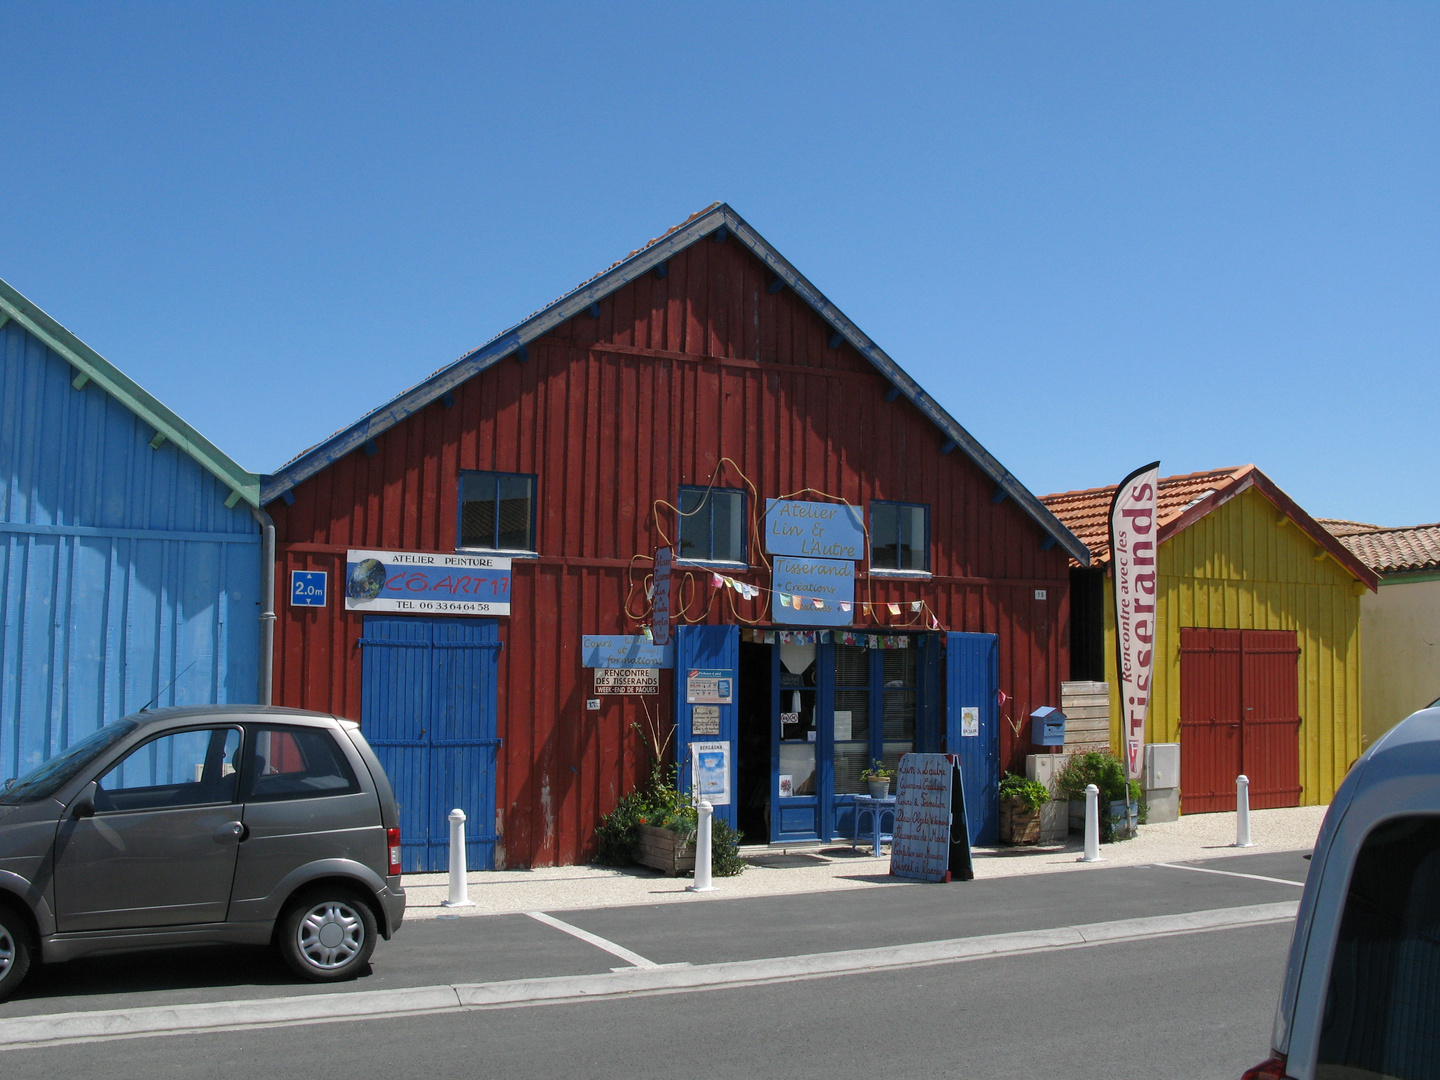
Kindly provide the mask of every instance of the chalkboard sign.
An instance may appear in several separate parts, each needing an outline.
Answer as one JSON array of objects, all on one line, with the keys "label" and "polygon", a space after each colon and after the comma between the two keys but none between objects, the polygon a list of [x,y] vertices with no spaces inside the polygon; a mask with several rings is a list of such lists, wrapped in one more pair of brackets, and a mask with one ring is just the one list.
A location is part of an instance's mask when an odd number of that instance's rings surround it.
[{"label": "chalkboard sign", "polygon": [[963,786],[957,758],[949,755],[911,753],[901,758],[897,774],[897,797],[890,873],[895,876],[935,882],[970,879],[974,877],[965,814]]}]

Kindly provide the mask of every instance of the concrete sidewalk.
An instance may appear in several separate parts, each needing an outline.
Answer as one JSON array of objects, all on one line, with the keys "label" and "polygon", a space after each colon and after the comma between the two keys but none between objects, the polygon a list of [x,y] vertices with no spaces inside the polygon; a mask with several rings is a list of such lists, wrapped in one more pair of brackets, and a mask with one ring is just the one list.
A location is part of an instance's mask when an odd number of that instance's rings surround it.
[{"label": "concrete sidewalk", "polygon": [[[686,890],[691,878],[669,878],[647,869],[582,866],[470,873],[468,891],[474,907],[451,909],[441,906],[447,895],[447,874],[412,874],[404,877],[408,898],[406,919],[677,903],[702,903],[708,900],[849,889],[890,888],[918,884],[890,877],[888,851],[877,860],[866,846],[853,851],[844,844],[741,849],[750,867],[738,877],[714,878],[714,892],[699,894]],[[1102,845],[1100,863],[1078,863],[1082,848],[1078,836],[1062,847],[1007,847],[974,849],[974,865],[977,880],[1038,873],[1094,872],[1113,866],[1179,862],[1269,851],[1310,851],[1327,808],[1322,806],[1251,811],[1252,848],[1235,849],[1236,815],[1232,813],[1189,815],[1176,822],[1141,826],[1137,839]]]}]

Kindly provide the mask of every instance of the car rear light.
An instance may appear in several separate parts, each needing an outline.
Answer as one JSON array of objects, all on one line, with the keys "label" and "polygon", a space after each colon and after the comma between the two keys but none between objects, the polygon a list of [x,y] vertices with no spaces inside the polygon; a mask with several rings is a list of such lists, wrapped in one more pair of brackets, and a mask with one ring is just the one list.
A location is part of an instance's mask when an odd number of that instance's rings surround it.
[{"label": "car rear light", "polygon": [[1242,1080],[1283,1080],[1287,1077],[1286,1068],[1286,1059],[1282,1054],[1270,1058],[1246,1071],[1242,1076]]},{"label": "car rear light", "polygon": [[388,861],[389,865],[388,872],[390,876],[401,875],[401,841],[399,828],[388,828],[386,832],[388,852]]}]

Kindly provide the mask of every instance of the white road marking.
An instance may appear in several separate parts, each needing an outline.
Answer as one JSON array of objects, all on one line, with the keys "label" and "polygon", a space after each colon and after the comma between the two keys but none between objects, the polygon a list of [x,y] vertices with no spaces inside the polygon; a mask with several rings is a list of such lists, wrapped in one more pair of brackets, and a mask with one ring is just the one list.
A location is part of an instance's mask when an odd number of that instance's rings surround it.
[{"label": "white road marking", "polygon": [[1151,865],[1160,867],[1221,875],[1295,886],[1303,889],[1305,883],[1286,879],[1194,866],[1179,864],[1156,863]]},{"label": "white road marking", "polygon": [[527,916],[595,946],[623,960],[637,968],[654,969],[661,966],[650,960],[609,940],[589,932],[539,911],[524,912]]},{"label": "white road marking", "polygon": [[261,999],[52,1014],[0,1019],[0,1051],[207,1031],[233,1031],[484,1009],[521,1007],[742,987],[983,959],[1284,922],[1294,919],[1299,901],[1284,902],[919,943],[767,959],[690,966],[649,964],[612,973]]}]

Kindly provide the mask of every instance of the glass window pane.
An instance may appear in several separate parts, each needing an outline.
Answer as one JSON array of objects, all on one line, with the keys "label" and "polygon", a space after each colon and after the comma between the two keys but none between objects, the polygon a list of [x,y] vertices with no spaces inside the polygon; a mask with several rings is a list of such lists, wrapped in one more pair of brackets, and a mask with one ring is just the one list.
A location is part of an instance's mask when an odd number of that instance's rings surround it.
[{"label": "glass window pane", "polygon": [[815,743],[784,743],[779,748],[779,775],[781,796],[816,795],[815,774]]},{"label": "glass window pane", "polygon": [[899,569],[924,570],[928,567],[926,539],[926,507],[910,505],[896,508],[900,521],[899,529],[901,540],[901,549],[899,555]]},{"label": "glass window pane", "polygon": [[157,738],[140,746],[106,773],[97,783],[96,808],[100,812],[166,808],[234,801],[235,760],[240,744],[240,731],[231,727],[180,732]]},{"label": "glass window pane", "polygon": [[912,749],[916,727],[917,692],[915,688],[918,668],[917,652],[912,649],[902,650],[888,650],[882,653],[882,668],[884,681],[883,700],[882,737],[888,749],[890,744],[904,742]]},{"label": "glass window pane", "polygon": [[353,771],[329,733],[313,728],[252,728],[252,747],[245,801],[264,801],[348,794],[359,790]]},{"label": "glass window pane", "polygon": [[871,503],[871,565],[883,569],[898,569],[898,519],[894,504]]},{"label": "glass window pane", "polygon": [[717,561],[742,561],[744,557],[742,497],[739,492],[712,492],[713,511],[711,532],[712,540],[711,558]]},{"label": "glass window pane", "polygon": [[705,489],[682,488],[680,492],[679,557],[687,559],[706,560],[710,558],[710,522],[711,504],[705,498]]},{"label": "glass window pane", "polygon": [[532,478],[525,476],[500,476],[498,480],[498,547],[502,549],[529,551],[534,549],[531,534],[532,516]]},{"label": "glass window pane", "polygon": [[868,789],[866,785],[861,779],[861,773],[869,766],[868,743],[837,743],[834,749],[834,789],[836,794],[865,794]]},{"label": "glass window pane", "polygon": [[835,686],[869,686],[869,650],[855,646],[836,644],[835,649]]},{"label": "glass window pane", "polygon": [[1356,1077],[1436,1077],[1440,1053],[1440,916],[1440,818],[1416,816],[1384,823],[1368,835],[1356,860],[1333,957],[1317,1057],[1317,1075]]},{"label": "glass window pane", "polygon": [[495,474],[463,473],[462,481],[461,535],[460,547],[496,548],[496,478]]}]

